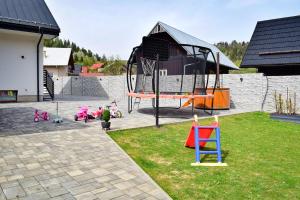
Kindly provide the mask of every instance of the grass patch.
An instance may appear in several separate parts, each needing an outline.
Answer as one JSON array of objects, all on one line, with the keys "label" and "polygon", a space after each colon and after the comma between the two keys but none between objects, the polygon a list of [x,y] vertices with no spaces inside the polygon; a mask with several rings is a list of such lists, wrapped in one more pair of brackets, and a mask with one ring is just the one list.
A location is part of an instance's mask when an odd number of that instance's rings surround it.
[{"label": "grass patch", "polygon": [[[194,149],[185,148],[184,143],[190,128],[192,122],[165,125],[158,129],[154,127],[142,128],[111,132],[110,136],[174,199],[300,199],[300,144],[299,140],[300,134],[300,125],[298,124],[275,121],[270,119],[268,114],[264,113],[256,112],[229,116],[220,118],[221,128],[221,137],[223,157],[224,161],[230,166],[226,167],[191,167],[190,163],[194,162]],[[208,156],[203,161],[216,161],[216,156]],[[200,124],[209,124],[212,119],[200,120]],[[213,148],[213,145],[207,146]]]}]

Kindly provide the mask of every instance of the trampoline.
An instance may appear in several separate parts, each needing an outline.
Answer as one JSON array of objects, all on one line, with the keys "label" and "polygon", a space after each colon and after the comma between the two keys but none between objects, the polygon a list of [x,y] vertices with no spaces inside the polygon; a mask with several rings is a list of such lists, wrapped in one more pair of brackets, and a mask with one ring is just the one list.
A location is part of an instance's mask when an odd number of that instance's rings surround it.
[{"label": "trampoline", "polygon": [[[192,99],[192,112],[194,115],[194,107],[193,102],[195,98],[213,99],[216,85],[216,79],[215,82],[213,92],[209,94],[206,93],[208,85],[210,71],[216,71],[217,64],[215,57],[211,49],[205,47],[187,44],[179,44],[174,41],[162,33],[156,33],[143,38],[142,44],[140,46],[134,47],[127,64],[127,76],[128,98],[128,112],[131,113],[134,102],[140,102],[144,99],[151,99],[154,110],[154,114],[156,119],[156,125],[159,126],[159,115],[160,103],[160,99],[175,99],[179,100],[179,110],[181,107],[181,99]],[[207,58],[210,53],[215,61],[212,63],[208,63]],[[212,108],[210,114],[212,114],[213,110]]]},{"label": "trampoline", "polygon": [[[183,94],[159,94],[159,98],[162,99],[192,99],[202,97],[213,98],[213,95],[211,94],[202,95],[192,94],[188,95],[190,94],[185,95]],[[154,99],[156,98],[156,94],[152,93],[146,93],[146,94],[130,92],[128,95],[130,97],[140,98],[149,99]]]}]

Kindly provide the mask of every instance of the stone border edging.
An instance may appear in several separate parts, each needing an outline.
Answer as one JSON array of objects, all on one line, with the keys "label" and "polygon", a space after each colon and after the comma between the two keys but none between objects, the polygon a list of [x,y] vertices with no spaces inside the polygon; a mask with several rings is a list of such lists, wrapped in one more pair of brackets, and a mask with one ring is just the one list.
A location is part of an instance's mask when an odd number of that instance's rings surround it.
[{"label": "stone border edging", "polygon": [[110,137],[108,133],[104,132],[109,138],[118,149],[125,154],[134,165],[143,172],[150,181],[152,183],[157,187],[160,189],[161,189],[162,193],[165,195],[166,199],[172,200],[172,199],[168,194],[168,193],[163,190],[158,183],[157,183],[151,178],[149,174],[144,171],[128,154]]}]

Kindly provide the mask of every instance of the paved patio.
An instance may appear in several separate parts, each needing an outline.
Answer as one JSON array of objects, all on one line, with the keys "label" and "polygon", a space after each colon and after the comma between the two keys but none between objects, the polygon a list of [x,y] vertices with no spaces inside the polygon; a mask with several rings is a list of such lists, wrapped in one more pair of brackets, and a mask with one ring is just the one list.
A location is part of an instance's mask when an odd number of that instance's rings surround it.
[{"label": "paved patio", "polygon": [[[99,120],[86,123],[82,122],[74,122],[73,116],[80,106],[84,105],[89,106],[91,111],[102,105],[107,105],[110,101],[90,99],[80,101],[64,100],[59,103],[59,113],[65,121],[61,124],[54,124],[48,121],[33,122],[33,113],[35,109],[48,111],[52,120],[56,113],[56,104],[51,102],[6,104],[0,104],[0,200],[7,199],[89,199],[169,199],[170,197],[121,150],[101,128]],[[142,104],[140,109],[129,115],[126,113],[127,101],[123,100],[117,103],[125,116],[121,119],[112,119],[112,129],[131,128],[135,127],[153,125],[154,119],[149,102]],[[183,110],[178,113],[170,110],[164,110],[162,116],[161,123],[169,123],[183,121],[191,117],[191,111]],[[235,110],[221,112],[221,114],[229,114],[239,112]]]}]

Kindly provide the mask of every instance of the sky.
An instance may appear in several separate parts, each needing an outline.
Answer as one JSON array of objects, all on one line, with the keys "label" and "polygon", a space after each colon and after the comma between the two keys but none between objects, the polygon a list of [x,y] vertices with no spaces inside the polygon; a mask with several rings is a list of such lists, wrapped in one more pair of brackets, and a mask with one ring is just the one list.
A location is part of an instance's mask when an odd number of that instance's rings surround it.
[{"label": "sky", "polygon": [[300,15],[300,0],[159,0],[64,0],[45,0],[48,6],[61,29],[60,37],[74,42],[78,45],[101,55],[112,56],[110,55],[118,56],[122,59],[127,59],[129,56],[133,47],[140,44],[143,36],[147,35],[158,21],[163,22],[178,29],[210,43],[216,43],[220,41],[249,41],[256,25],[257,21],[290,16]]}]

